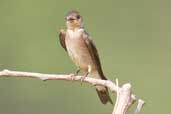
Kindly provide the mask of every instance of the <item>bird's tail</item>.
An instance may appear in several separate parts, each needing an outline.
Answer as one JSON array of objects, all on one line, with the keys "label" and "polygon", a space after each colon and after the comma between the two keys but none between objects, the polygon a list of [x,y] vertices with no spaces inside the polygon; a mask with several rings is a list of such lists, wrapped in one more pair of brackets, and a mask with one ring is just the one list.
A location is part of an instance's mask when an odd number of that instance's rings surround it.
[{"label": "bird's tail", "polygon": [[101,86],[96,86],[96,90],[99,98],[100,100],[103,104],[107,104],[107,102],[110,102],[112,105],[113,103],[109,95],[109,93],[107,87]]},{"label": "bird's tail", "polygon": [[[108,88],[103,86],[96,86],[96,90],[99,98],[100,100],[103,104],[107,104],[109,101],[112,105],[113,104],[112,100],[109,95]],[[99,73],[95,71],[96,72],[91,72],[89,76],[94,78],[101,79],[103,78],[99,75]],[[106,78],[105,79],[106,81]]]}]

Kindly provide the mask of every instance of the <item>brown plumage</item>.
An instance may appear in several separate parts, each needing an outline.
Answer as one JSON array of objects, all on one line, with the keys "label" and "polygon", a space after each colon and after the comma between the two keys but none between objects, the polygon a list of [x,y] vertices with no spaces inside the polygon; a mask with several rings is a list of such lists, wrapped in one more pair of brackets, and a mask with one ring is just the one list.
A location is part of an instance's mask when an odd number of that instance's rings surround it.
[{"label": "brown plumage", "polygon": [[[66,31],[62,30],[59,35],[60,43],[62,47],[66,50],[73,61],[76,65],[78,67],[85,72],[89,76],[100,79],[107,80],[107,79],[104,75],[102,69],[99,56],[96,48],[93,42],[88,34],[84,29],[83,26],[83,22],[82,18],[77,11],[71,11],[67,14],[66,18],[67,22],[67,29]],[[96,86],[96,90],[99,97],[102,103],[105,104],[109,101],[112,105],[113,104],[111,99],[107,88],[103,86]]]},{"label": "brown plumage", "polygon": [[65,50],[66,51],[67,51],[65,43],[65,38],[66,34],[64,30],[61,30],[59,34],[59,40],[61,45]]}]

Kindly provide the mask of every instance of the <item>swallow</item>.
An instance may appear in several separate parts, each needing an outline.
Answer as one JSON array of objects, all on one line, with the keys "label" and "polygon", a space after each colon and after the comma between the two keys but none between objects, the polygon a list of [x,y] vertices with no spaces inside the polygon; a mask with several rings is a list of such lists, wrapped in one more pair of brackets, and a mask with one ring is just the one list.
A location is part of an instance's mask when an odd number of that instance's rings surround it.
[{"label": "swallow", "polygon": [[[72,10],[67,13],[65,17],[67,30],[61,29],[59,35],[59,40],[61,45],[68,54],[77,67],[78,68],[75,73],[76,76],[81,69],[85,74],[85,76],[81,79],[83,79],[87,76],[88,76],[99,79],[106,80],[107,80],[102,70],[101,64],[99,56],[97,49],[90,36],[86,31],[84,28],[83,19],[79,12],[74,10]],[[109,93],[107,87],[97,85],[96,88],[96,90],[101,102],[104,104],[107,104],[107,102],[113,103],[109,95]]]}]

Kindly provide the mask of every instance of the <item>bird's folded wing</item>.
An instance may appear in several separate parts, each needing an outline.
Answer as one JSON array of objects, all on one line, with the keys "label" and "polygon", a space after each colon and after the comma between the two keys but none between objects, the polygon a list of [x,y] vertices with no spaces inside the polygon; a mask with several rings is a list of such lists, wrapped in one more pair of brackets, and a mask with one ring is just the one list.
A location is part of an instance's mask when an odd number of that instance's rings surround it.
[{"label": "bird's folded wing", "polygon": [[84,31],[83,36],[83,38],[87,47],[91,57],[94,63],[101,78],[102,79],[106,80],[108,79],[104,76],[101,65],[100,60],[97,49],[96,48],[92,40],[88,34],[88,33]]},{"label": "bird's folded wing", "polygon": [[65,50],[66,51],[67,51],[65,43],[66,32],[63,30],[61,30],[59,34],[59,40],[61,45]]}]

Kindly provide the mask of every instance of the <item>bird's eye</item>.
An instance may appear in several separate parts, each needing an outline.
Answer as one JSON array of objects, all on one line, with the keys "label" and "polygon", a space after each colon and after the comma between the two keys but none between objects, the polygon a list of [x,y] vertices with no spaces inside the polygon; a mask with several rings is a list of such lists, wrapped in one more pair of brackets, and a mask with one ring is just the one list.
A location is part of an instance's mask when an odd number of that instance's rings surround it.
[{"label": "bird's eye", "polygon": [[77,19],[80,19],[80,15],[77,15]]}]

